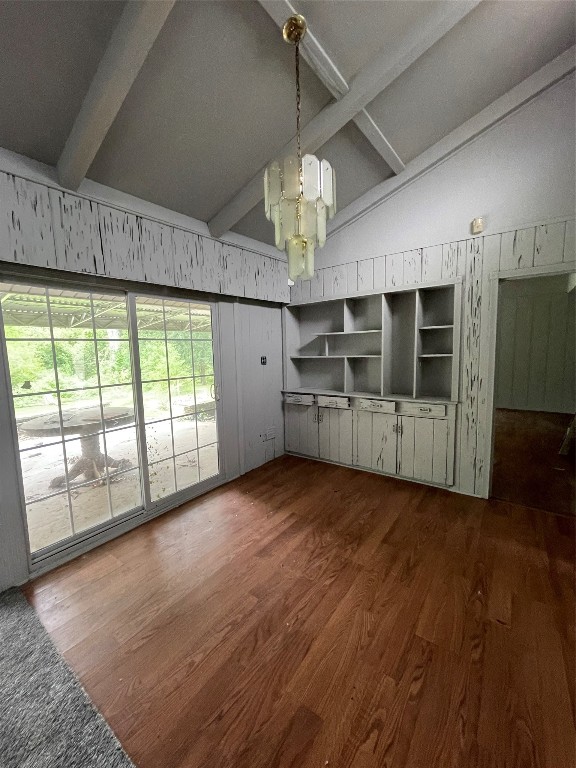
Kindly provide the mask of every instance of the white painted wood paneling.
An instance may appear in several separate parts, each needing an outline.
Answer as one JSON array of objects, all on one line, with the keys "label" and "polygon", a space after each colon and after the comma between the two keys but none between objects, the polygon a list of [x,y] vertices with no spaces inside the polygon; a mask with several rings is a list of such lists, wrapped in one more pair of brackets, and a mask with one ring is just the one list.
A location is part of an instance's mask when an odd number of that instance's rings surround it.
[{"label": "white painted wood paneling", "polygon": [[467,253],[464,296],[464,313],[462,327],[461,385],[461,403],[459,488],[468,493],[474,493],[475,485],[479,373],[482,260],[483,238],[467,240],[466,255]]},{"label": "white painted wood paneling", "polygon": [[395,475],[397,467],[397,435],[395,429],[397,422],[397,416],[390,414],[372,413],[372,468]]},{"label": "white painted wood paneling", "polygon": [[437,245],[422,249],[422,283],[435,282],[442,279],[443,249],[443,245]]},{"label": "white painted wood paneling", "polygon": [[566,222],[565,237],[563,260],[565,262],[576,262],[576,253],[575,220],[570,220]]},{"label": "white painted wood paneling", "polygon": [[8,174],[0,173],[0,260],[42,267],[54,267],[56,262],[54,240],[49,195],[46,187]]},{"label": "white painted wood paneling", "polygon": [[175,286],[175,272],[173,250],[172,228],[151,220],[139,217],[138,223],[140,246],[140,256],[144,281],[150,284],[169,286]]},{"label": "white painted wood paneling", "polygon": [[495,399],[496,407],[570,413],[575,411],[574,390],[575,373],[573,359],[576,342],[576,321],[574,292],[567,293],[567,276],[555,276],[506,282],[501,286],[498,319],[498,341],[496,365],[496,386]]},{"label": "white painted wood paneling", "polygon": [[353,443],[352,432],[352,410],[320,407],[318,411],[319,419],[319,457],[328,460],[341,463],[352,464]]},{"label": "white painted wood paneling", "polygon": [[58,269],[102,275],[105,275],[104,262],[98,217],[98,207],[95,202],[73,195],[53,189],[49,189],[49,195],[55,245],[55,265]]},{"label": "white painted wood paneling", "polygon": [[504,271],[528,268],[534,265],[535,227],[525,229],[521,229],[514,231],[503,233],[502,237],[501,250],[500,269]]},{"label": "white painted wood paneling", "polygon": [[323,278],[323,270],[318,269],[310,281],[308,281],[310,284],[310,294],[311,298],[320,298],[324,295]]},{"label": "white painted wood paneling", "polygon": [[347,290],[346,279],[346,268],[341,265],[338,266],[330,267],[324,270],[324,296],[328,297],[333,296],[340,296],[346,294]]},{"label": "white painted wood paneling", "polygon": [[240,248],[231,245],[225,244],[222,250],[222,292],[228,295],[245,296],[245,291],[243,283],[243,265],[244,253]]},{"label": "white painted wood paneling", "polygon": [[358,262],[357,279],[358,291],[371,291],[374,287],[374,264],[373,259],[367,259]]},{"label": "white painted wood paneling", "polygon": [[489,400],[490,382],[487,380],[496,341],[492,336],[492,326],[489,319],[495,310],[491,305],[491,275],[498,271],[500,259],[501,235],[484,236],[482,268],[480,345],[478,396],[478,405],[476,451],[476,470],[475,489],[477,493],[488,484],[490,469],[485,458],[488,445],[489,422],[492,417],[492,408]]},{"label": "white painted wood paneling", "polygon": [[541,225],[536,227],[534,260],[534,266],[540,266],[546,264],[553,264],[562,262],[563,258],[566,224],[563,222],[547,225]]},{"label": "white painted wood paneling", "polygon": [[432,467],[432,482],[445,485],[447,482],[448,424],[448,420],[433,419],[433,444]]},{"label": "white painted wood paneling", "polygon": [[99,204],[98,212],[105,272],[108,276],[127,280],[144,281],[144,273],[141,260],[140,235],[137,216]]},{"label": "white painted wood paneling", "polygon": [[401,286],[404,281],[404,275],[403,271],[404,265],[404,253],[397,253],[386,256],[386,286],[388,287]]},{"label": "white painted wood paneling", "polygon": [[441,273],[442,279],[453,279],[457,276],[458,252],[459,242],[453,242],[442,245],[442,262]]},{"label": "white painted wood paneling", "polygon": [[194,269],[194,261],[196,258],[199,246],[199,235],[179,228],[173,228],[172,234],[173,244],[174,272],[174,281],[176,286],[188,289],[203,290],[202,285],[202,275],[200,271]]},{"label": "white painted wood paneling", "polygon": [[359,290],[358,286],[359,284],[359,263],[355,262],[349,262],[346,267],[347,293],[353,293]]},{"label": "white painted wood paneling", "polygon": [[405,285],[420,283],[422,280],[422,249],[415,249],[404,253],[403,281]]},{"label": "white painted wood paneling", "polygon": [[223,279],[222,278],[222,252],[223,244],[210,238],[200,237],[198,241],[196,254],[193,259],[193,264],[194,274],[197,270],[202,276],[202,290],[215,293],[221,293]]},{"label": "white painted wood paneling", "polygon": [[414,477],[415,436],[415,418],[408,416],[402,416],[399,420],[401,427],[400,448],[399,452],[398,473],[403,476],[409,478]]},{"label": "white painted wood paneling", "polygon": [[372,413],[367,411],[353,411],[353,456],[352,463],[361,467],[371,468],[373,464],[372,459],[372,428],[373,424],[372,419]]},{"label": "white painted wood paneling", "polygon": [[[283,453],[284,447],[282,397],[282,354],[281,309],[273,307],[241,302],[237,305],[239,331],[236,335],[236,357],[241,383],[242,406],[240,410],[242,426],[243,471],[248,471]],[[268,360],[265,365],[260,364],[262,355]]]},{"label": "white painted wood paneling", "polygon": [[373,259],[374,265],[373,269],[374,277],[374,289],[384,289],[386,286],[386,256],[378,256]]}]

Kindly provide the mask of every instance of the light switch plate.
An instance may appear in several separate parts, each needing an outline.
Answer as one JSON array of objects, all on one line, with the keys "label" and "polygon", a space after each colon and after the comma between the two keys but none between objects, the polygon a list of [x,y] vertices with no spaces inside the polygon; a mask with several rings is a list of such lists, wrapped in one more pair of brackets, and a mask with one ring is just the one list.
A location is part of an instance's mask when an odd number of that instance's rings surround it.
[{"label": "light switch plate", "polygon": [[471,225],[471,233],[474,235],[481,234],[484,229],[484,217],[479,217],[472,220]]}]

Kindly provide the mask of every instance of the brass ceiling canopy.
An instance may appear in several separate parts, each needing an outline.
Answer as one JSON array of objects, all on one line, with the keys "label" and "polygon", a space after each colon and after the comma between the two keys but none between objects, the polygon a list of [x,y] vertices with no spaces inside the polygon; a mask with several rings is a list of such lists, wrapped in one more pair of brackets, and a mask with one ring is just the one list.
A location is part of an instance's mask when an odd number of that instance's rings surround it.
[{"label": "brass ceiling canopy", "polygon": [[307,23],[304,17],[299,13],[288,18],[283,27],[283,37],[285,41],[293,45],[295,45],[301,41],[305,35],[307,30]]}]

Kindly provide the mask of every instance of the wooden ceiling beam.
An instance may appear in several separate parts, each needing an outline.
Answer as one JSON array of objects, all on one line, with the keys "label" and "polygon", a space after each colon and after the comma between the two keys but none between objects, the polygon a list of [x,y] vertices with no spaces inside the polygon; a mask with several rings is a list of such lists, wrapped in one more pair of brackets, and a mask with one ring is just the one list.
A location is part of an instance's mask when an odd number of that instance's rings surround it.
[{"label": "wooden ceiling beam", "polygon": [[[399,42],[395,49],[383,51],[365,66],[350,83],[348,92],[338,101],[327,106],[306,125],[301,132],[302,152],[314,152],[325,143],[360,112],[379,94],[471,11],[478,5],[479,0],[459,0],[443,6],[437,15],[424,26],[417,34],[413,34]],[[263,197],[263,179],[264,166],[207,224],[213,237],[220,237],[249,212]],[[281,159],[296,152],[296,139],[294,138],[273,155],[275,159]]]},{"label": "wooden ceiling beam", "polygon": [[88,90],[57,164],[58,180],[63,187],[74,190],[78,189],[122,105],[166,19],[174,5],[175,0],[128,0]]},{"label": "wooden ceiling beam", "polygon": [[[302,56],[321,81],[334,97],[338,99],[342,98],[349,90],[348,84],[333,61],[328,55],[309,27],[300,47]],[[393,171],[398,174],[405,167],[403,162],[367,111],[363,109],[352,120]],[[286,19],[298,12],[289,0],[258,0],[262,6],[281,29]]]},{"label": "wooden ceiling beam", "polygon": [[576,45],[572,47],[504,94],[474,116],[408,163],[405,170],[397,176],[386,180],[368,191],[336,215],[329,225],[328,237],[365,215],[401,189],[459,150],[465,145],[549,88],[576,70]]}]

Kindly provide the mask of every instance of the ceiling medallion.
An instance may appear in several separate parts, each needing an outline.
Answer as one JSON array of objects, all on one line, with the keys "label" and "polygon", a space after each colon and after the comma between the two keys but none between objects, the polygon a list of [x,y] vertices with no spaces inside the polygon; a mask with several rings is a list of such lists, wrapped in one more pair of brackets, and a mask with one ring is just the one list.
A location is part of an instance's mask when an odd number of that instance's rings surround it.
[{"label": "ceiling medallion", "polygon": [[323,247],[326,239],[326,222],[336,213],[335,174],[329,162],[308,154],[301,156],[300,121],[301,101],[300,96],[299,45],[307,30],[306,20],[300,15],[294,15],[287,20],[283,28],[283,39],[295,47],[296,91],[296,134],[297,154],[269,163],[264,176],[264,200],[266,217],[274,223],[276,247],[287,252],[289,278],[294,281],[298,279],[312,279],[314,272],[314,253],[316,246]]}]

